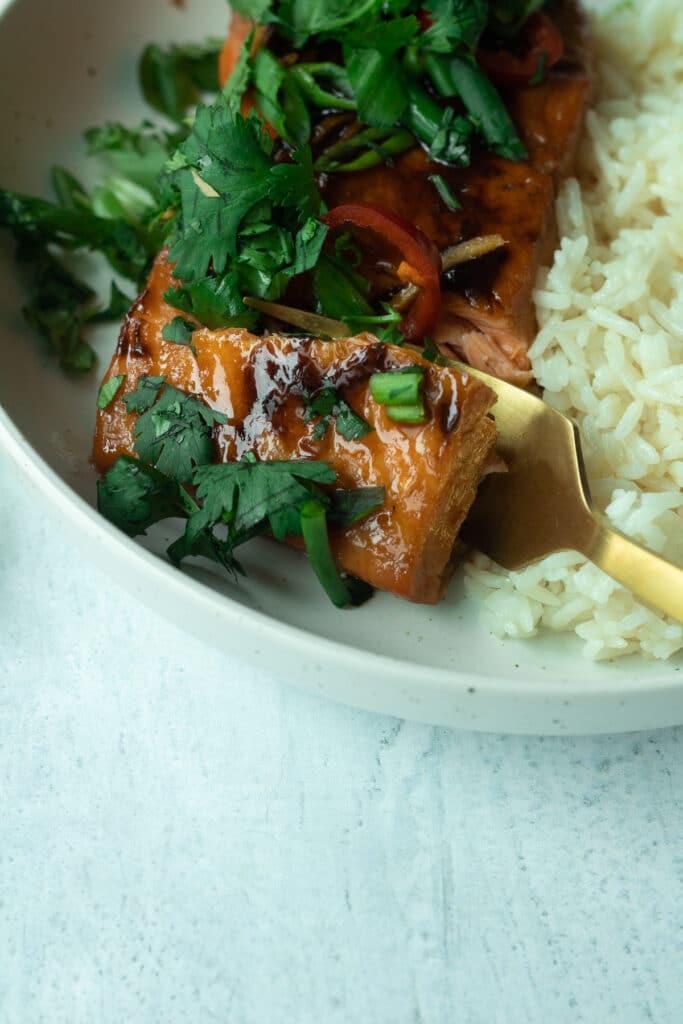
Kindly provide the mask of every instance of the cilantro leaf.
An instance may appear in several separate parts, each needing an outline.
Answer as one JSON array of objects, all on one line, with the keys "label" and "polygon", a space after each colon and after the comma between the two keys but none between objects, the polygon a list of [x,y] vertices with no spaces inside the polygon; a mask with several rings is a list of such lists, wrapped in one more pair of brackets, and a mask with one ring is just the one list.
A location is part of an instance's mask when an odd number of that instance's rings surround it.
[{"label": "cilantro leaf", "polygon": [[295,151],[291,163],[273,164],[271,140],[256,117],[244,118],[221,102],[210,108],[199,108],[192,134],[180,149],[180,166],[176,176],[181,195],[183,220],[181,229],[170,250],[170,260],[176,264],[176,275],[185,283],[205,277],[210,265],[217,276],[225,273],[229,261],[237,256],[239,230],[249,215],[256,213],[260,221],[269,218],[269,207],[281,208],[286,221],[274,220],[290,230],[299,228],[303,222],[318,215],[321,209],[321,201],[314,175],[310,150]]},{"label": "cilantro leaf", "polygon": [[203,92],[218,91],[218,59],[222,44],[221,40],[209,40],[202,44],[192,44],[184,46],[172,46],[165,50],[156,45],[148,45],[143,53],[139,67],[139,80],[145,98],[150,105],[176,122],[182,122],[185,112],[198,101]]},{"label": "cilantro leaf", "polygon": [[338,410],[336,414],[336,431],[348,441],[358,440],[374,430],[361,416],[354,412],[348,404],[341,399],[338,403]]},{"label": "cilantro leaf", "polygon": [[380,0],[362,0],[355,4],[349,4],[348,0],[282,0],[278,7],[277,16],[278,26],[294,41],[297,46],[301,46],[311,35],[321,33],[335,34],[350,24],[357,21],[362,22],[370,15],[379,13],[381,6]]},{"label": "cilantro leaf", "polygon": [[270,19],[273,5],[273,0],[234,0],[231,4],[232,9],[246,17],[251,18],[258,23],[264,23]]},{"label": "cilantro leaf", "polygon": [[207,529],[190,538],[187,531],[167,548],[167,554],[172,563],[179,568],[183,560],[190,557],[202,557],[215,562],[223,567],[231,576],[236,577],[237,574],[246,575],[241,565],[234,556],[232,544],[228,541],[219,539],[211,530]]},{"label": "cilantro leaf", "polygon": [[186,346],[194,350],[192,343],[192,339],[196,325],[186,320],[182,316],[177,316],[169,323],[164,325],[162,332],[162,339],[165,341]]},{"label": "cilantro leaf", "polygon": [[267,196],[277,207],[293,207],[298,211],[301,221],[316,217],[321,213],[322,203],[315,176],[310,148],[302,147],[291,153],[291,163],[281,163],[273,165],[267,180]]},{"label": "cilantro leaf", "polygon": [[420,24],[413,15],[405,18],[384,22],[362,33],[353,33],[344,50],[347,70],[358,106],[358,116],[363,123],[380,128],[390,128],[399,120],[408,105],[409,97],[400,63],[396,58],[397,52],[411,42],[418,32]]},{"label": "cilantro leaf", "polygon": [[471,51],[475,51],[487,24],[488,16],[488,0],[426,0],[424,5],[432,23],[419,41],[420,48],[442,53],[451,53],[461,44]]},{"label": "cilantro leaf", "polygon": [[234,326],[253,328],[257,319],[243,307],[242,296],[246,293],[273,301],[281,297],[290,279],[316,266],[328,229],[317,219],[322,207],[309,149],[294,150],[288,163],[273,164],[272,154],[273,143],[256,117],[245,119],[220,99],[212,108],[199,108],[193,131],[179,151],[174,176],[181,195],[182,218],[169,251],[169,261],[175,263],[174,274],[182,283],[167,300],[211,328]]},{"label": "cilantro leaf", "polygon": [[348,71],[358,106],[359,117],[366,124],[379,128],[391,128],[404,112],[408,104],[408,96],[401,67],[394,59],[378,50],[368,49],[349,50],[346,60]]},{"label": "cilantro leaf", "polygon": [[138,379],[135,391],[126,395],[124,399],[128,413],[136,412],[138,414],[146,411],[152,407],[167,379],[163,376],[143,376]]},{"label": "cilantro leaf", "polygon": [[342,399],[335,387],[327,384],[305,401],[305,422],[310,423],[317,417],[321,417],[314,430],[313,439],[320,440],[325,434],[334,415],[336,431],[348,441],[360,439],[374,430],[363,418],[353,411],[346,401]]},{"label": "cilantro leaf", "polygon": [[311,497],[311,484],[333,484],[336,480],[336,473],[324,463],[308,462],[258,462],[250,461],[202,466],[195,470],[194,481],[197,486],[197,498],[204,501],[202,509],[191,517],[188,527],[189,537],[219,522],[227,522],[235,536],[248,534],[259,526],[267,525],[277,539],[300,534],[299,509],[302,503]]},{"label": "cilantro leaf", "polygon": [[154,468],[130,456],[124,455],[119,457],[103,479],[98,481],[97,488],[98,510],[110,521],[130,536],[144,535],[149,527],[164,519],[186,515],[186,500],[178,483]]},{"label": "cilantro leaf", "polygon": [[135,392],[125,397],[127,410],[140,413],[136,424],[134,448],[143,461],[154,464],[159,471],[182,483],[191,481],[194,466],[208,465],[213,456],[212,430],[215,425],[227,422],[227,416],[211,409],[199,399],[166,384],[164,378],[141,377]]},{"label": "cilantro leaf", "polygon": [[163,297],[169,304],[193,316],[203,324],[213,330],[231,327],[253,329],[257,319],[256,314],[245,307],[241,296],[236,272],[220,277],[207,277],[190,285],[183,285],[166,290]]},{"label": "cilantro leaf", "polygon": [[367,281],[355,272],[353,268],[342,252],[338,251],[334,256],[328,252],[323,253],[315,268],[314,275],[314,290],[318,312],[328,317],[346,322],[362,316],[373,316],[374,310],[367,297],[368,285]]},{"label": "cilantro leaf", "polygon": [[109,377],[102,385],[99,391],[97,402],[97,407],[101,410],[106,409],[114,400],[119,390],[121,385],[126,380],[126,374],[121,374],[115,376]]},{"label": "cilantro leaf", "polygon": [[145,120],[137,127],[131,129],[117,122],[107,122],[100,126],[91,127],[84,134],[90,156],[104,156],[120,175],[151,192],[156,190],[157,181],[165,166],[166,162],[185,136],[186,132],[167,132],[155,127],[151,122]]},{"label": "cilantro leaf", "polygon": [[90,209],[90,199],[83,185],[66,169],[59,166],[53,166],[50,176],[52,187],[58,202],[62,207],[70,209]]},{"label": "cilantro leaf", "polygon": [[330,506],[328,512],[328,519],[331,524],[342,526],[349,526],[360,521],[383,507],[385,500],[385,487],[363,487],[354,489],[334,489],[330,495]]},{"label": "cilantro leaf", "polygon": [[17,260],[29,279],[28,301],[21,311],[29,325],[46,339],[58,357],[61,368],[70,373],[84,373],[91,369],[95,361],[95,353],[84,337],[84,329],[92,312],[92,304],[95,298],[93,291],[64,267],[47,249],[36,243],[22,239],[20,234],[17,252]]},{"label": "cilantro leaf", "polygon": [[311,118],[298,83],[298,78],[282,67],[279,61],[266,49],[261,49],[253,61],[253,72],[252,76],[256,95],[257,106],[265,119],[289,145],[300,146],[304,145],[309,141],[311,133]]},{"label": "cilantro leaf", "polygon": [[132,280],[138,280],[145,274],[152,255],[140,234],[121,217],[111,218],[101,217],[86,209],[64,207],[46,200],[0,189],[0,226],[13,231],[15,235],[45,246],[51,243],[72,250],[84,248],[103,253],[114,269]]}]

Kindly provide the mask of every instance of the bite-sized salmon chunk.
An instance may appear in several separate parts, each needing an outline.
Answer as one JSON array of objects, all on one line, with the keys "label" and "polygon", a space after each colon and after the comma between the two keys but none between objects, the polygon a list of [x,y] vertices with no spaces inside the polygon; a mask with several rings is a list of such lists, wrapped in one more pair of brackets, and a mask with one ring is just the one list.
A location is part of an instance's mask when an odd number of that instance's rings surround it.
[{"label": "bite-sized salmon chunk", "polygon": [[[537,331],[531,295],[540,265],[550,259],[558,238],[554,204],[559,179],[571,172],[591,92],[590,46],[586,18],[579,4],[568,0],[551,8],[565,40],[564,58],[536,85],[499,87],[529,158],[521,163],[502,159],[482,148],[473,154],[471,164],[464,168],[432,163],[420,148],[399,157],[392,166],[383,165],[364,172],[329,175],[323,191],[329,205],[357,202],[374,203],[417,225],[441,250],[478,235],[499,234],[507,243],[504,248],[455,269],[445,276],[442,314],[436,334],[438,343],[449,345],[469,364],[521,385],[531,381],[531,368],[527,353]],[[444,179],[460,208],[448,209],[429,179],[437,174]]]},{"label": "bite-sized salmon chunk", "polygon": [[[386,495],[383,508],[358,524],[331,530],[332,549],[339,567],[377,587],[416,602],[434,603],[442,596],[451,574],[454,543],[477,488],[493,457],[495,426],[488,414],[495,398],[491,390],[471,376],[427,362],[413,350],[381,343],[369,335],[330,341],[274,335],[258,337],[243,329],[210,330],[198,327],[192,338],[194,349],[162,340],[162,329],[179,313],[165,302],[162,295],[174,282],[164,253],[160,253],[145,291],[127,314],[115,355],[105,378],[125,373],[125,384],[119,399],[98,413],[93,457],[98,470],[106,472],[120,454],[134,454],[135,415],[128,414],[122,396],[135,390],[141,376],[164,376],[170,385],[203,399],[210,407],[227,415],[228,423],[215,431],[216,462],[233,461],[253,452],[260,460],[320,460],[332,466],[342,487],[382,486]],[[423,368],[426,421],[416,426],[395,422],[370,394],[371,375],[412,366]],[[327,383],[374,429],[359,440],[348,441],[331,425],[320,440],[314,438],[314,424],[306,421],[305,397]]]}]

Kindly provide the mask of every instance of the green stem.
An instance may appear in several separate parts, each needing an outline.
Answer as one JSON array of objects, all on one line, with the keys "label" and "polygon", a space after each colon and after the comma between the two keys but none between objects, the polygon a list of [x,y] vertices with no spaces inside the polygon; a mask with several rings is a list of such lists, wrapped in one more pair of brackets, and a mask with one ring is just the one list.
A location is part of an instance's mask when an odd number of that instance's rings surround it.
[{"label": "green stem", "polygon": [[300,512],[302,535],[312,568],[331,601],[338,608],[347,607],[352,601],[352,593],[347,583],[340,575],[333,558],[329,542],[325,509],[321,502],[311,499],[303,504]]},{"label": "green stem", "polygon": [[410,100],[408,108],[403,118],[405,124],[415,136],[427,145],[431,145],[442,124],[443,110],[439,105],[417,81],[409,80],[408,87]]},{"label": "green stem", "polygon": [[372,396],[378,403],[393,407],[400,406],[414,406],[421,402],[421,397],[420,393],[424,376],[424,369],[417,367],[409,367],[401,371],[373,374],[369,383]]},{"label": "green stem", "polygon": [[[333,109],[352,111],[356,111],[356,103],[350,94],[350,85],[344,71],[335,64],[303,64],[294,66],[290,71],[290,75],[296,80],[304,96],[314,105],[324,109]],[[322,88],[318,82],[316,75],[331,82],[339,90],[335,92]]]},{"label": "green stem", "polygon": [[424,403],[421,401],[413,405],[386,405],[385,409],[388,416],[392,421],[410,424],[421,424],[426,422],[427,417]]},{"label": "green stem", "polygon": [[462,57],[431,55],[425,59],[426,70],[440,95],[449,99],[460,97],[473,123],[477,125],[483,137],[495,152],[507,159],[514,160],[524,160],[527,154],[514,125],[495,87],[487,76],[474,61]]},{"label": "green stem", "polygon": [[392,157],[400,155],[415,146],[415,139],[411,132],[400,129],[380,144],[368,144],[371,148],[356,159],[337,166],[333,169],[340,172],[354,172],[364,170],[378,165],[385,162]]}]

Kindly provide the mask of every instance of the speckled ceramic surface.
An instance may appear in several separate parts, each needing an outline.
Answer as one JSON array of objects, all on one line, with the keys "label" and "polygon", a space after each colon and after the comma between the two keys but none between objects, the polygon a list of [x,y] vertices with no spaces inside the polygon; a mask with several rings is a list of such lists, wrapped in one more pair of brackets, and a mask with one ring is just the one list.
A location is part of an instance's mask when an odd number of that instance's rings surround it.
[{"label": "speckled ceramic surface", "polygon": [[[436,609],[411,606],[380,594],[362,611],[338,613],[328,605],[299,555],[256,542],[245,559],[250,579],[238,586],[203,568],[181,575],[155,555],[166,547],[163,529],[151,536],[147,552],[111,528],[93,510],[95,477],[88,461],[98,376],[67,382],[20,317],[21,293],[12,265],[10,247],[3,242],[0,288],[0,347],[8,369],[0,381],[0,440],[41,494],[47,511],[82,544],[83,556],[95,558],[140,599],[214,645],[231,651],[238,642],[241,655],[307,688],[350,703],[419,720],[476,729],[528,732],[593,732],[630,729],[683,722],[683,680],[679,665],[659,665],[633,659],[614,665],[585,663],[576,640],[546,635],[533,642],[497,642],[479,622],[477,606],[462,599],[462,584],[456,580],[447,601]],[[220,36],[227,19],[224,0],[195,0],[179,6],[164,0],[123,0],[115,5],[74,0],[16,0],[0,20],[0,127],[12,143],[0,154],[0,178],[4,185],[27,191],[46,191],[48,165],[60,162],[82,172],[80,133],[85,127],[108,118],[136,123],[146,113],[134,83],[135,60],[145,42]],[[115,331],[108,328],[97,339],[101,370],[110,357]],[[49,75],[26,74],[27,62],[34,68],[49,68]]]}]

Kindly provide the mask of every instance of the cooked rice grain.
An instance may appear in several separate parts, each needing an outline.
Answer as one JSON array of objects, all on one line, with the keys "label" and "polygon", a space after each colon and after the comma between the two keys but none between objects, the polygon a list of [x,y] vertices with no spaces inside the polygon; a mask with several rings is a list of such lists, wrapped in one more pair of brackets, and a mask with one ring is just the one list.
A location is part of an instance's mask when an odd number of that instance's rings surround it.
[{"label": "cooked rice grain", "polygon": [[[540,272],[535,297],[540,332],[530,352],[536,378],[544,388],[547,400],[580,424],[593,496],[617,529],[683,565],[683,6],[679,0],[648,0],[596,18],[594,27],[599,75],[597,103],[587,118],[586,134],[579,158],[579,179],[564,182],[556,207],[562,240],[551,267]],[[519,572],[508,573],[476,554],[466,566],[467,589],[482,599],[491,628],[501,636],[530,637],[543,628],[577,632],[589,658],[613,658],[637,652],[665,660],[683,649],[683,627],[640,606],[632,596],[580,556],[565,551]]]}]

